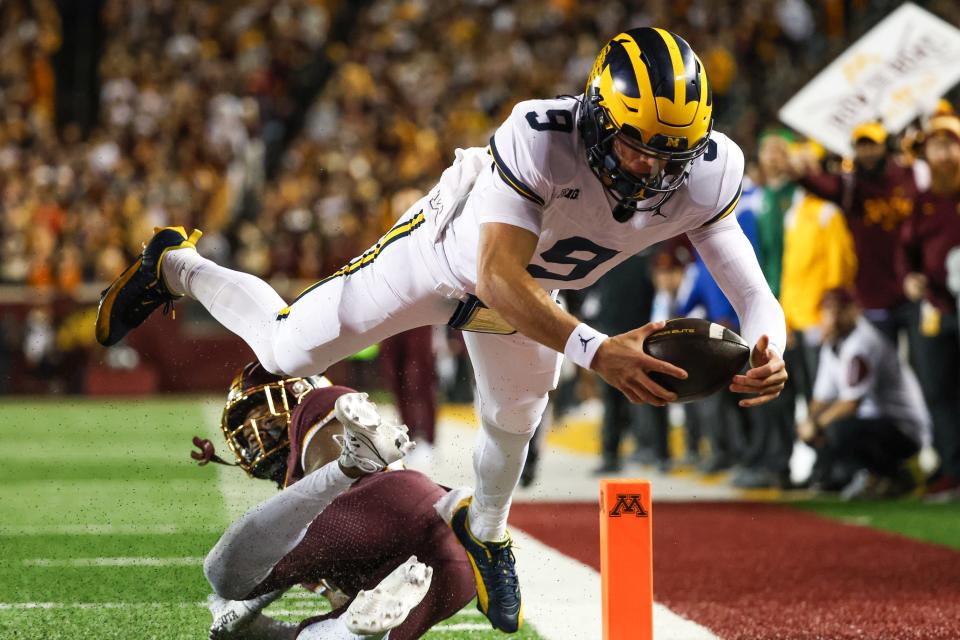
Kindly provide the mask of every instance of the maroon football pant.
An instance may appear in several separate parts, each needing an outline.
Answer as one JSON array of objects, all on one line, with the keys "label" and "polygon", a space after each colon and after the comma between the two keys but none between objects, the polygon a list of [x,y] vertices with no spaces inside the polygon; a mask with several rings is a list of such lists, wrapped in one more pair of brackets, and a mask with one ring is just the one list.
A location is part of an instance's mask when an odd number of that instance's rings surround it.
[{"label": "maroon football pant", "polygon": [[[391,640],[413,639],[421,636],[430,628],[463,608],[477,594],[473,573],[463,549],[449,528],[432,507],[446,491],[419,472],[406,470],[371,475],[360,480],[322,512],[309,527],[302,542],[279,561],[269,576],[247,597],[252,597],[302,583],[316,583],[325,578],[351,596],[362,589],[371,590],[390,572],[413,555],[433,569],[432,585],[423,601],[410,614],[403,624],[390,632]],[[300,628],[329,617],[339,617],[341,609],[329,614],[303,621]]]}]

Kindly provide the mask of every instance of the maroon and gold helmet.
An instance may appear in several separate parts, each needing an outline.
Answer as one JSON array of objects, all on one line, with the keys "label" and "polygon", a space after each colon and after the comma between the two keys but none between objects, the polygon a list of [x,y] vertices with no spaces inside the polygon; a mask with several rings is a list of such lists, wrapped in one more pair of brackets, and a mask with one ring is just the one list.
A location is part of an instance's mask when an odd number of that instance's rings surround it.
[{"label": "maroon and gold helmet", "polygon": [[286,462],[290,445],[289,428],[293,411],[305,395],[316,389],[331,386],[331,382],[323,376],[297,377],[285,377],[269,373],[257,361],[246,365],[235,377],[231,384],[221,418],[221,428],[229,448],[237,460],[237,464],[253,477],[273,480],[282,486],[286,472]]}]

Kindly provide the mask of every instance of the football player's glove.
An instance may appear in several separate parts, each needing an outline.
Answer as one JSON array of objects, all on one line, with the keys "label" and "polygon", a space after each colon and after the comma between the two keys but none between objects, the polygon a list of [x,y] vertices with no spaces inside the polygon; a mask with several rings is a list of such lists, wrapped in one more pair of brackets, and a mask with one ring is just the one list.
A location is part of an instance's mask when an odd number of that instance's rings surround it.
[{"label": "football player's glove", "polygon": [[[619,202],[617,218],[625,220],[636,211],[652,210],[661,206],[685,181],[691,161],[706,152],[713,123],[711,92],[703,65],[686,41],[665,29],[645,27],[622,32],[607,43],[596,60],[588,80],[578,123],[586,148],[588,164],[614,198]],[[656,171],[646,176],[635,176],[625,169],[614,150],[614,142],[658,160]],[[637,206],[638,201],[651,198],[661,195],[652,205]]]}]

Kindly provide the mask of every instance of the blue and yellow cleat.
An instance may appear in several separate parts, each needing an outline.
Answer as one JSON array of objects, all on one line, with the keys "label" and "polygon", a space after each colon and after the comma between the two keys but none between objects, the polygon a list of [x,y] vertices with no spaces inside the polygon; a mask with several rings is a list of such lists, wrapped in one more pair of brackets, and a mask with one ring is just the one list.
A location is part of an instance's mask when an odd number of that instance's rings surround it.
[{"label": "blue and yellow cleat", "polygon": [[161,261],[167,251],[186,248],[194,248],[202,233],[199,229],[188,235],[183,227],[155,228],[155,234],[134,264],[129,267],[101,294],[96,321],[96,339],[101,345],[108,346],[116,344],[131,331],[143,323],[154,310],[163,304],[165,313],[174,301],[181,296],[172,294],[164,283],[160,270]]},{"label": "blue and yellow cleat", "polygon": [[507,633],[514,633],[522,626],[523,616],[520,589],[515,567],[515,560],[512,550],[512,539],[508,536],[506,540],[499,542],[483,542],[474,537],[469,528],[468,513],[470,498],[463,500],[455,509],[450,524],[451,528],[466,551],[474,571],[478,594],[477,609],[486,616],[494,628]]}]

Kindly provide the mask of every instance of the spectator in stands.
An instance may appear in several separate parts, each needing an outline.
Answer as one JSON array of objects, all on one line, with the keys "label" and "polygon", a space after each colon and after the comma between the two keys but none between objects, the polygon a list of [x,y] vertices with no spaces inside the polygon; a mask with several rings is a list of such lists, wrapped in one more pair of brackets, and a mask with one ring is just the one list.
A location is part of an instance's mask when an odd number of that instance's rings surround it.
[{"label": "spectator in stands", "polygon": [[905,295],[920,306],[916,361],[923,390],[933,422],[935,448],[940,457],[940,468],[928,490],[933,494],[948,494],[960,488],[960,331],[958,327],[957,301],[947,287],[946,258],[952,249],[960,245],[960,121],[956,115],[941,115],[931,119],[926,128],[923,152],[931,173],[930,189],[916,196],[912,214],[902,228],[902,241],[897,261]]},{"label": "spectator in stands", "polygon": [[895,269],[895,256],[901,224],[909,217],[918,186],[925,187],[929,179],[925,163],[903,164],[891,151],[887,133],[880,122],[866,122],[854,128],[852,135],[854,155],[852,164],[839,173],[825,173],[810,154],[796,154],[799,184],[811,193],[834,203],[841,208],[852,236],[858,262],[854,291],[865,316],[894,342],[900,330],[907,331],[914,313],[913,306],[906,300]]},{"label": "spectator in stands", "polygon": [[759,155],[762,200],[757,215],[757,223],[760,264],[772,292],[779,298],[783,265],[784,235],[784,218],[787,211],[793,204],[796,185],[792,180],[790,153],[790,146],[794,136],[789,132],[781,130],[765,133],[761,136]]},{"label": "spectator in stands", "polygon": [[[742,488],[790,487],[789,465],[795,439],[795,406],[797,390],[803,393],[809,402],[816,373],[820,338],[820,316],[819,301],[825,291],[838,287],[847,287],[852,284],[856,268],[856,258],[850,233],[838,207],[798,188],[793,190],[792,201],[784,216],[784,231],[780,299],[787,321],[789,339],[786,355],[793,368],[794,388],[782,404],[762,413],[751,413],[751,446],[744,462],[748,470],[744,477],[733,479]],[[790,155],[817,153],[808,145],[793,144]]]},{"label": "spectator in stands", "polygon": [[798,435],[818,451],[814,480],[820,486],[831,489],[844,484],[844,497],[888,497],[901,495],[914,488],[914,479],[903,464],[929,442],[929,419],[916,378],[906,363],[901,362],[895,346],[872,324],[864,319],[851,291],[845,288],[835,288],[824,293],[821,304],[824,341],[808,419],[798,427]]},{"label": "spectator in stands", "polygon": [[[808,397],[815,372],[819,343],[820,300],[825,291],[839,287],[851,287],[857,270],[857,256],[852,238],[844,217],[838,207],[802,189],[796,189],[793,200],[784,217],[784,247],[780,297],[787,321],[788,330],[793,333],[797,349],[803,357],[799,378],[804,384],[804,392]],[[813,160],[818,156],[823,159],[823,150],[813,143],[793,146],[791,157],[805,155]]]}]

